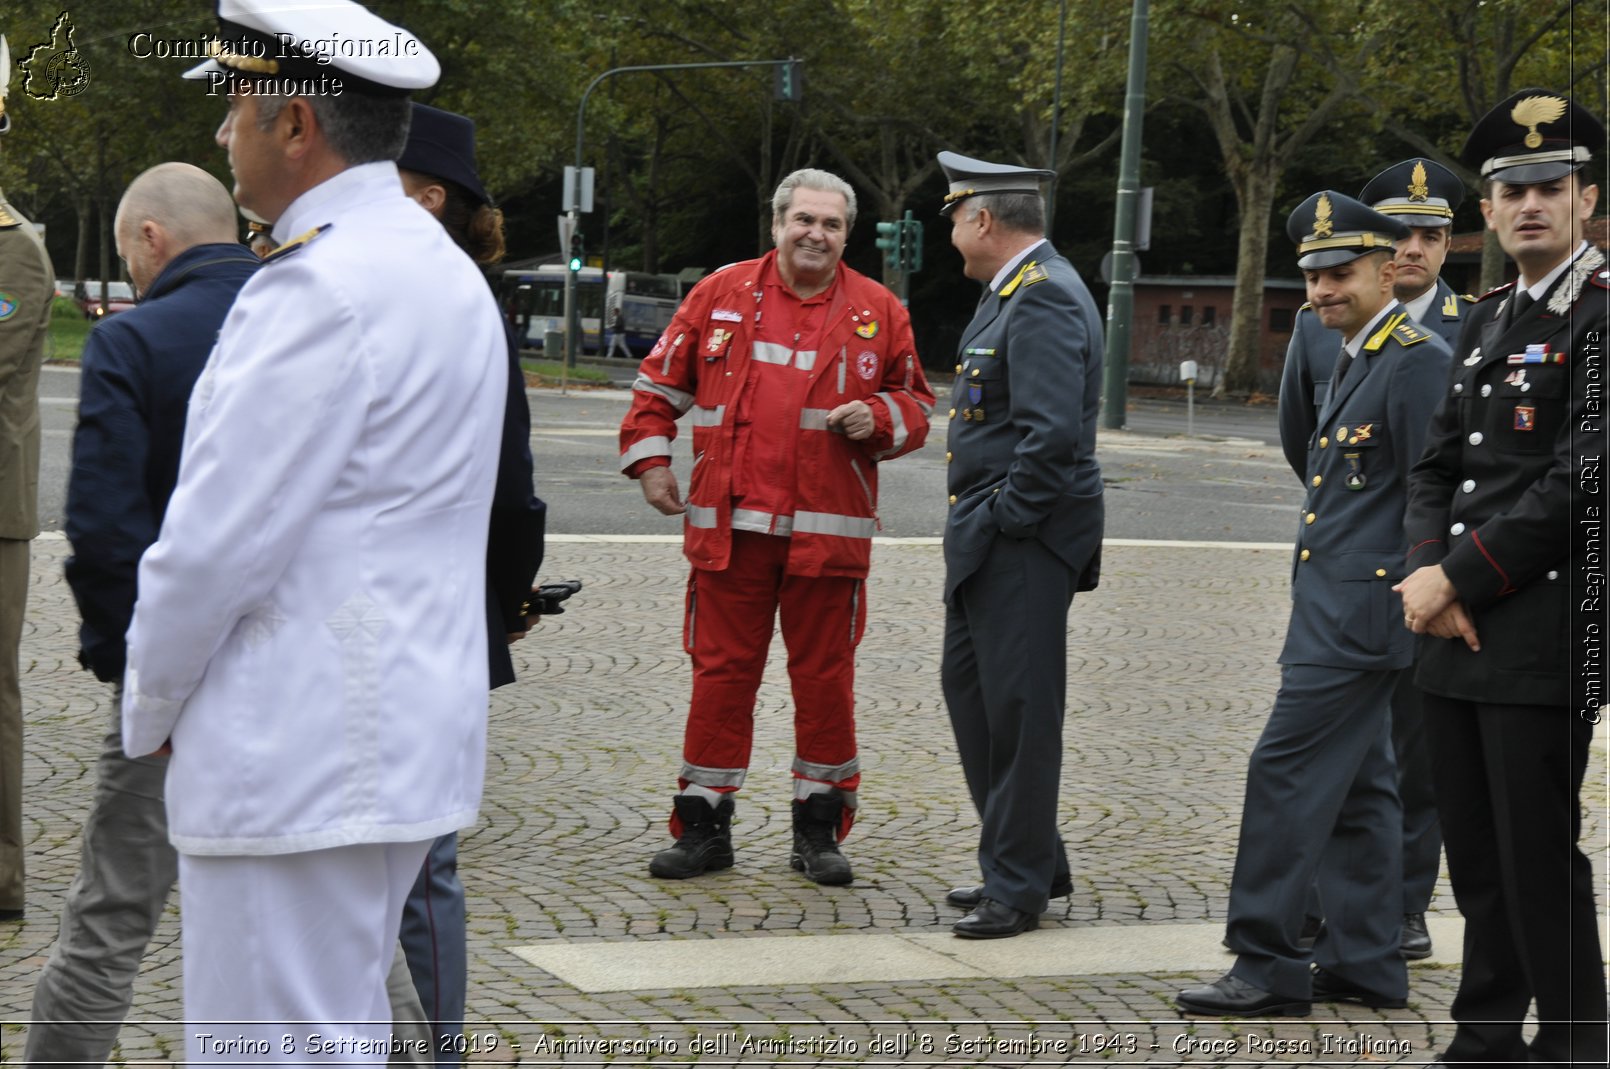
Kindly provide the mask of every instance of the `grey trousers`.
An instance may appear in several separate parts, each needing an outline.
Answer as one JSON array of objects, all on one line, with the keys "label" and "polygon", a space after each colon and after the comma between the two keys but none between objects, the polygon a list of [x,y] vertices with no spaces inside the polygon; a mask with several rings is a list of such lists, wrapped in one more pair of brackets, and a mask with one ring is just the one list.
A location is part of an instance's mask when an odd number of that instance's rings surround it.
[{"label": "grey trousers", "polygon": [[[112,688],[113,723],[102,744],[94,799],[82,832],[80,869],[64,899],[58,938],[36,983],[24,1055],[26,1065],[65,1063],[105,1064],[110,1058],[131,1003],[133,986],[146,948],[155,931],[177,878],[177,854],[169,842],[164,797],[167,757],[128,758],[122,750],[119,720],[120,688]],[[399,946],[388,982],[396,1037],[409,1039],[412,1050],[431,1050],[430,1033]],[[431,1064],[430,1054],[394,1057],[391,1064]]]},{"label": "grey trousers", "polygon": [[[1402,892],[1402,816],[1390,739],[1389,702],[1399,673],[1286,663],[1272,712],[1249,760],[1240,833],[1229,897],[1227,943],[1239,955],[1230,973],[1266,991],[1292,999],[1307,999],[1311,993],[1311,961],[1350,984],[1386,997],[1404,997],[1408,976],[1399,952]],[[1298,947],[1305,902],[1317,880],[1326,925],[1311,953]]]}]

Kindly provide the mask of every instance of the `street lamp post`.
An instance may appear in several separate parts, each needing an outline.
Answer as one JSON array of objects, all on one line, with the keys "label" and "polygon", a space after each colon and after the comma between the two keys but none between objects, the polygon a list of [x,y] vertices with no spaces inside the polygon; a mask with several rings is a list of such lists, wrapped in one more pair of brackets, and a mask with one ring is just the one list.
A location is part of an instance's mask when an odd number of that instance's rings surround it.
[{"label": "street lamp post", "polygon": [[1131,39],[1112,253],[1112,275],[1108,303],[1104,427],[1120,429],[1125,425],[1129,360],[1133,314],[1135,262],[1134,241],[1139,191],[1140,154],[1145,96],[1148,26],[1148,0],[1132,0]]},{"label": "street lamp post", "polygon": [[[790,100],[798,100],[800,81],[799,72],[802,61],[793,57],[783,60],[731,61],[623,66],[609,69],[595,77],[585,89],[577,109],[575,167],[579,186],[583,163],[585,108],[592,92],[604,80],[620,73],[767,66],[785,68],[777,90]],[[576,279],[578,272],[567,270],[564,295],[565,341],[565,363],[567,367],[574,363],[578,344],[579,328],[575,325]],[[579,225],[579,201],[572,203],[568,211],[570,233],[576,233]]]}]

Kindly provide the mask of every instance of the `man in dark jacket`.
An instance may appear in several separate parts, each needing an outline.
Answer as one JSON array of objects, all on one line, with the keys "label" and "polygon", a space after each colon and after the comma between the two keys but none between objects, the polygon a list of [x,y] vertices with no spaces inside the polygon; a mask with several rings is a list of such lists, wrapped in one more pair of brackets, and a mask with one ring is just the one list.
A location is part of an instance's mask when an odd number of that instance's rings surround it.
[{"label": "man in dark jacket", "polygon": [[[1526,89],[1500,104],[1477,123],[1462,156],[1484,179],[1483,214],[1521,276],[1479,300],[1462,335],[1422,459],[1411,474],[1406,518],[1411,574],[1401,586],[1406,625],[1421,634],[1418,675],[1452,888],[1466,923],[1463,968],[1451,1015],[1458,1025],[1444,1062],[1606,1063],[1606,990],[1592,867],[1580,848],[1580,793],[1595,725],[1603,713],[1603,579],[1604,333],[1610,308],[1610,275],[1604,254],[1582,238],[1599,196],[1584,167],[1605,138],[1602,122],[1578,104],[1544,89]],[[1532,1003],[1539,1026],[1529,1044],[1522,1029]]]},{"label": "man in dark jacket", "polygon": [[[1400,672],[1411,662],[1412,642],[1392,623],[1397,606],[1390,584],[1402,574],[1404,482],[1422,446],[1449,354],[1441,339],[1414,324],[1394,295],[1393,243],[1406,239],[1406,225],[1339,193],[1324,191],[1307,198],[1287,219],[1311,302],[1327,329],[1339,332],[1333,383],[1308,446],[1305,499],[1293,565],[1291,617],[1281,656],[1281,683],[1269,718],[1250,758],[1228,912],[1228,943],[1238,956],[1230,971],[1211,984],[1180,991],[1175,1004],[1188,1013],[1217,1016],[1308,1016],[1312,1002],[1357,1002],[1373,1008],[1402,1008],[1407,1002],[1407,971],[1399,953],[1401,886],[1401,815],[1390,736],[1389,703]],[[1305,900],[1316,880],[1327,923],[1310,952],[1300,944]]]},{"label": "man in dark jacket", "polygon": [[[188,399],[236,294],[258,267],[257,257],[236,241],[236,208],[225,187],[202,170],[183,163],[166,163],[148,170],[131,184],[119,207],[114,237],[142,300],[136,308],[97,323],[83,351],[79,414],[66,505],[66,531],[73,550],[65,571],[81,615],[79,660],[101,680],[121,687],[125,666],[124,636],[135,604],[137,566],[143,552],[155,541],[177,478]],[[116,699],[99,763],[95,798],[82,832],[81,869],[66,895],[59,938],[36,984],[26,1063],[107,1062],[130,1004],[134,977],[176,878],[176,854],[168,842],[164,795],[167,756],[129,758],[123,751]]]},{"label": "man in dark jacket", "polygon": [[964,774],[982,824],[978,854],[983,883],[950,891],[949,903],[970,910],[952,929],[963,938],[1004,938],[1035,928],[1049,898],[1071,893],[1068,861],[1056,825],[1066,684],[1066,620],[1075,592],[1094,588],[1103,528],[1102,481],[1094,450],[1101,381],[1102,333],[1099,312],[1077,271],[1046,239],[1039,184],[1052,173],[986,162],[943,151],[938,158],[951,187],[943,213],[952,216],[952,243],[963,256],[965,273],[989,289],[959,342],[947,453],[948,515],[944,538],[946,621],[941,680]]},{"label": "man in dark jacket", "polygon": [[[1433,160],[1416,157],[1392,165],[1373,177],[1358,195],[1363,204],[1408,226],[1407,236],[1394,245],[1394,295],[1412,320],[1452,348],[1468,316],[1471,297],[1457,294],[1439,275],[1448,251],[1454,213],[1463,201],[1465,186],[1458,176]],[[1425,918],[1440,868],[1441,842],[1422,721],[1420,695],[1411,671],[1402,672],[1392,698],[1391,729],[1403,815],[1403,920],[1399,953],[1412,961],[1430,956],[1432,948]],[[1307,304],[1298,314],[1280,386],[1279,425],[1282,448],[1298,479],[1305,481],[1308,448],[1329,394],[1341,336],[1321,324],[1317,310]],[[1316,894],[1311,896],[1303,936],[1318,932],[1320,909]]]}]

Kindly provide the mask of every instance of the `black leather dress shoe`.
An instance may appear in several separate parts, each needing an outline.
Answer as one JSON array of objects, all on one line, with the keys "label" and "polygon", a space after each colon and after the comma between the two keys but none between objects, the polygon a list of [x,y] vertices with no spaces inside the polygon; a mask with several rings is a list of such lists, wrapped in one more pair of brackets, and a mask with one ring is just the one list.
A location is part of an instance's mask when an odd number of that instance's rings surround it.
[{"label": "black leather dress shoe", "polygon": [[1010,937],[1039,927],[1038,915],[1020,911],[992,899],[984,898],[972,912],[953,925],[953,932],[962,938],[987,939]]},{"label": "black leather dress shoe", "polygon": [[1236,1017],[1287,1016],[1292,1017],[1310,1016],[1311,1008],[1307,1000],[1291,998],[1267,992],[1231,974],[1226,974],[1209,985],[1183,990],[1175,998],[1176,1007],[1187,1013],[1205,1016]]},{"label": "black leather dress shoe", "polygon": [[[973,885],[954,888],[946,894],[946,902],[953,906],[970,910],[978,906],[983,898],[983,885]],[[1054,881],[1047,896],[1052,899],[1061,898],[1071,895],[1073,889],[1070,876]]]},{"label": "black leather dress shoe", "polygon": [[1429,957],[1432,953],[1432,942],[1423,913],[1404,914],[1400,937],[1400,956],[1407,960],[1419,960]]},{"label": "black leather dress shoe", "polygon": [[1336,975],[1316,966],[1312,977],[1312,999],[1316,1002],[1343,1002],[1358,1003],[1373,1009],[1400,1009],[1406,1007],[1407,998],[1382,995],[1359,987]]}]

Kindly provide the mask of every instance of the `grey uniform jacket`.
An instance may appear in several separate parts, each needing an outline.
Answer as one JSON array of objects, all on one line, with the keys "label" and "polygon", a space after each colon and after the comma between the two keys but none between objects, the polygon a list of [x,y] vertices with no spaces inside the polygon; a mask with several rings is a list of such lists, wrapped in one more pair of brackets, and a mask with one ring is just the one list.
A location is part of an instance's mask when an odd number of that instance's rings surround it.
[{"label": "grey uniform jacket", "polygon": [[[1311,307],[1305,304],[1296,317],[1281,380],[1279,412],[1279,428],[1283,451],[1294,472],[1302,478],[1307,462],[1307,447],[1316,426],[1318,413],[1326,398],[1331,377],[1341,349],[1342,340],[1338,332],[1325,328]],[[1460,331],[1469,317],[1469,306],[1475,298],[1458,294],[1440,277],[1436,284],[1436,294],[1425,321],[1418,325],[1439,337],[1451,351],[1457,345]]]},{"label": "grey uniform jacket", "polygon": [[1299,521],[1292,584],[1293,609],[1280,663],[1377,670],[1404,668],[1412,661],[1413,635],[1403,626],[1401,597],[1389,589],[1404,577],[1406,542],[1403,525],[1409,471],[1419,459],[1432,413],[1440,399],[1451,355],[1438,336],[1415,326],[1399,303],[1380,321],[1323,408],[1306,454],[1305,479],[1308,491]]},{"label": "grey uniform jacket", "polygon": [[996,537],[1036,538],[1080,575],[1078,589],[1095,588],[1103,526],[1101,473],[1094,453],[1101,384],[1103,337],[1099,311],[1076,269],[1047,242],[1042,242],[1030,252],[1012,279],[987,296],[961,337],[949,425],[947,469],[950,510],[945,533],[946,598],[981,565]]}]

